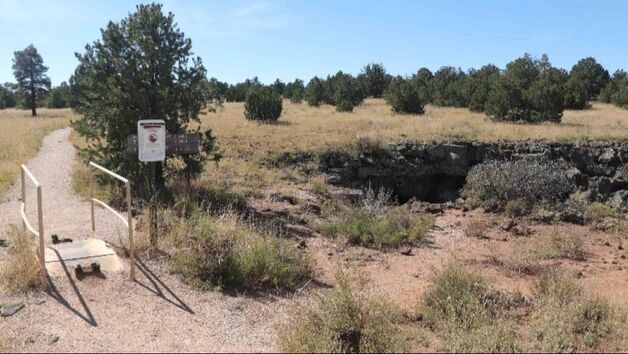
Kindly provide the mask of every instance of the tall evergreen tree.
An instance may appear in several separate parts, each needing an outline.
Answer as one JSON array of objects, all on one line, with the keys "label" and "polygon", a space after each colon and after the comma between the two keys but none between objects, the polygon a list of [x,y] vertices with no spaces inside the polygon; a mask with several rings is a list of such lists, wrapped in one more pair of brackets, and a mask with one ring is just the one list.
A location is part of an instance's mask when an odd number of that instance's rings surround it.
[{"label": "tall evergreen tree", "polygon": [[13,64],[12,69],[17,82],[17,87],[19,92],[23,97],[25,103],[31,110],[32,116],[37,116],[36,109],[39,100],[49,91],[51,83],[46,73],[48,69],[43,63],[43,59],[35,47],[31,44],[23,50],[14,52]]},{"label": "tall evergreen tree", "polygon": [[364,89],[366,90],[366,94],[375,98],[381,98],[386,88],[392,79],[391,76],[387,74],[383,64],[379,63],[370,63],[365,66],[362,70],[361,78],[362,78],[364,85]]},{"label": "tall evergreen tree", "polygon": [[[192,58],[192,42],[179,30],[172,13],[163,14],[161,4],[138,5],[136,11],[118,23],[111,22],[101,31],[102,38],[87,46],[83,54],[76,54],[79,64],[73,77],[73,84],[78,95],[75,109],[81,114],[81,118],[73,124],[77,132],[88,140],[88,146],[80,151],[82,157],[102,164],[132,179],[137,188],[147,187],[149,171],[147,166],[138,162],[137,157],[124,155],[127,135],[136,132],[138,119],[164,119],[168,133],[181,133],[191,130],[190,124],[199,127],[199,114],[207,107],[208,93],[206,82],[206,72],[200,58]],[[202,155],[184,156],[184,173],[188,176],[201,171],[203,161],[210,157],[215,144],[210,129],[201,133]],[[166,166],[159,163],[157,168],[158,188],[164,184],[163,173]],[[141,194],[147,189],[138,189]],[[193,130],[200,132],[200,127]]]}]

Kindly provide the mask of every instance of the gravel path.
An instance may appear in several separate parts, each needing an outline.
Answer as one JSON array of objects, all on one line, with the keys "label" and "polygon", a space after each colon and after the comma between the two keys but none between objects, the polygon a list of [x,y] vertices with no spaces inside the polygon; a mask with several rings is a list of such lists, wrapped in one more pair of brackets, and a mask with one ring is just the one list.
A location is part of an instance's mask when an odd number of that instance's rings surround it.
[{"label": "gravel path", "polygon": [[[90,233],[90,207],[88,202],[81,199],[74,194],[71,185],[71,177],[72,167],[75,162],[75,149],[67,139],[72,128],[67,128],[52,132],[44,138],[42,147],[36,157],[26,164],[29,169],[42,186],[42,199],[44,214],[44,230],[46,237],[46,242],[51,243],[50,234],[58,234],[61,238],[69,237],[75,239],[82,239],[88,237]],[[21,184],[18,178],[6,195],[3,202],[0,206],[0,229],[5,230],[8,224],[20,224],[19,201],[21,194]],[[124,225],[107,211],[101,208],[96,208],[96,218],[97,232],[108,240],[116,242],[118,237],[124,234]],[[37,217],[36,190],[31,182],[27,182],[27,214],[32,225],[37,228]]]},{"label": "gravel path", "polygon": [[[203,292],[191,288],[172,275],[158,262],[148,262],[139,266],[137,281],[132,283],[126,274],[107,274],[105,279],[90,277],[77,282],[71,276],[51,279],[51,290],[47,293],[32,294],[25,298],[15,299],[25,303],[26,307],[13,316],[0,319],[0,335],[9,339],[10,351],[36,352],[145,351],[216,351],[227,352],[274,351],[274,326],[283,318],[289,299],[224,294],[220,292]],[[48,242],[52,233],[76,239],[86,238],[90,232],[89,204],[75,195],[71,188],[70,178],[75,154],[74,149],[67,139],[70,129],[54,131],[46,137],[39,154],[26,165],[40,181],[43,189],[45,234]],[[19,179],[0,203],[0,227],[3,231],[9,224],[19,222]],[[97,211],[97,232],[115,237],[123,229],[109,213],[101,209]],[[30,220],[37,221],[34,187],[27,196]],[[44,304],[36,304],[35,298],[45,300]],[[124,265],[128,270],[128,259],[123,259]]]}]

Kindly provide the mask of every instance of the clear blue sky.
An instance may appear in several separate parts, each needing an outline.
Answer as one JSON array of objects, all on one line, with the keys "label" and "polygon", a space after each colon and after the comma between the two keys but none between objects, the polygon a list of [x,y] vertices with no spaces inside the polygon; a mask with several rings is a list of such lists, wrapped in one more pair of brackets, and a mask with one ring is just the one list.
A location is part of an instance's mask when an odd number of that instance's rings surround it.
[{"label": "clear blue sky", "polygon": [[[307,80],[315,75],[323,76],[341,70],[355,74],[368,62],[382,62],[390,73],[407,75],[424,66],[434,71],[444,65],[458,66],[465,69],[491,63],[504,67],[507,62],[527,52],[537,57],[547,52],[553,65],[569,69],[579,58],[593,56],[612,73],[619,68],[628,68],[628,1],[579,0],[549,1],[482,0],[456,1],[421,1],[307,0],[181,1],[163,1],[166,10],[173,11],[180,28],[192,39],[194,53],[202,58],[210,76],[233,83],[255,76],[267,84],[277,78],[287,81],[298,77]],[[100,37],[100,30],[110,20],[119,21],[135,8],[135,1],[48,1],[0,0],[0,82],[13,81],[11,66],[13,52],[32,43],[40,50],[54,85],[68,79],[77,64],[74,53]]]}]

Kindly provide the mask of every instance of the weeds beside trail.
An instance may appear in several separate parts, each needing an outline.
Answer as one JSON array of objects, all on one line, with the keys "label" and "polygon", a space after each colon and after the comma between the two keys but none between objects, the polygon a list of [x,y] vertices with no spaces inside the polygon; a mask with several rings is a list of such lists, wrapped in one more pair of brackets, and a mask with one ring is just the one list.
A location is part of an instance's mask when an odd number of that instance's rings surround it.
[{"label": "weeds beside trail", "polygon": [[288,352],[346,352],[350,353],[367,352],[371,353],[384,352],[398,352],[406,349],[398,327],[400,316],[399,311],[386,301],[369,294],[362,288],[358,286],[352,286],[346,276],[342,275],[337,277],[337,285],[334,290],[319,297],[313,304],[295,308],[291,319],[279,328],[279,344],[282,350]]},{"label": "weeds beside trail", "polygon": [[[433,278],[431,285],[423,295],[421,311],[425,325],[434,331],[441,341],[440,348],[445,351],[464,352],[502,352],[525,351],[560,352],[587,351],[621,351],[626,349],[626,335],[628,328],[626,313],[622,309],[614,307],[604,300],[585,294],[581,287],[557,271],[547,272],[537,281],[533,299],[527,299],[519,294],[492,289],[488,279],[467,271],[460,264],[451,264]],[[521,313],[529,313],[531,323],[528,330],[521,327],[520,319]]]},{"label": "weeds beside trail", "polygon": [[76,116],[68,109],[61,109],[57,110],[47,109],[39,109],[37,117],[30,117],[30,111],[26,111],[13,109],[0,110],[0,144],[0,197],[4,194],[19,174],[19,168],[20,164],[25,163],[36,154],[41,145],[45,135],[54,130],[62,128],[68,125],[71,118]]},{"label": "weeds beside trail", "polygon": [[184,218],[175,217],[171,212],[165,211],[161,216],[165,221],[163,226],[167,229],[166,246],[171,250],[174,270],[179,273],[190,283],[201,288],[222,287],[231,287],[255,290],[288,290],[295,289],[311,277],[311,266],[309,258],[297,249],[293,241],[278,238],[272,235],[265,235],[247,225],[232,212],[213,215],[196,209]]},{"label": "weeds beside trail", "polygon": [[15,226],[11,226],[7,233],[7,237],[9,244],[7,261],[2,263],[0,269],[0,288],[11,293],[17,293],[26,291],[43,289],[45,284],[42,283],[39,261],[35,252],[36,247],[34,242],[30,239],[28,234],[24,231],[20,230]]}]

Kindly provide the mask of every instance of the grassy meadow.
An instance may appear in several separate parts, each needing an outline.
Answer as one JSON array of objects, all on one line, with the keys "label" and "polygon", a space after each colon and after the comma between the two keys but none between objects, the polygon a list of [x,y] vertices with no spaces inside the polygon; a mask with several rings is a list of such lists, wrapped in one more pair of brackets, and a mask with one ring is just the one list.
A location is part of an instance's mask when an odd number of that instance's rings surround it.
[{"label": "grassy meadow", "polygon": [[279,169],[260,168],[260,163],[276,160],[284,153],[317,152],[333,149],[346,148],[355,144],[358,139],[365,138],[383,143],[404,139],[431,141],[458,138],[489,141],[508,140],[544,139],[565,141],[583,139],[628,139],[628,111],[609,104],[594,103],[592,109],[581,111],[566,110],[561,124],[519,124],[495,122],[482,113],[475,113],[465,108],[427,106],[423,116],[394,115],[383,99],[368,99],[352,113],[337,113],[333,106],[310,107],[306,103],[296,104],[284,100],[282,114],[277,124],[264,124],[245,120],[243,103],[225,103],[214,113],[206,113],[201,118],[202,126],[212,129],[224,158],[218,166],[208,168],[205,174],[212,184],[249,194],[270,186],[277,186],[282,179],[298,183],[311,182],[301,180],[304,176],[290,166],[283,166]]},{"label": "grassy meadow", "polygon": [[4,194],[19,174],[19,168],[20,164],[25,163],[35,155],[40,147],[44,136],[54,130],[67,126],[74,115],[69,109],[51,109],[39,108],[37,117],[32,118],[30,110],[24,110],[8,109],[0,110],[0,144],[0,197]]}]

